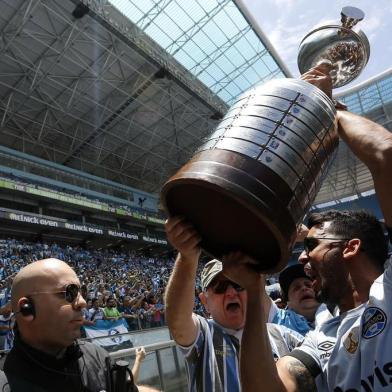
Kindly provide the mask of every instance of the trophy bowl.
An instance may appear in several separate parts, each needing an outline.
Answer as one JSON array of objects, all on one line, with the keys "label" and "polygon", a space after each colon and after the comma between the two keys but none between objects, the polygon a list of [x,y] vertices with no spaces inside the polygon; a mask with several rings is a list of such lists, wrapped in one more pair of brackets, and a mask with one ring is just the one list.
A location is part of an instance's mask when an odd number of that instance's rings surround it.
[{"label": "trophy bowl", "polygon": [[362,11],[353,7],[344,7],[342,11],[342,25],[328,25],[317,28],[306,35],[300,43],[299,52],[297,61],[299,70],[301,74],[305,73],[311,68],[323,61],[329,61],[332,66],[330,73],[334,88],[342,87],[357,78],[367,63],[370,55],[370,47],[369,42],[365,34],[360,30],[351,28],[358,22],[363,19],[364,15]]}]

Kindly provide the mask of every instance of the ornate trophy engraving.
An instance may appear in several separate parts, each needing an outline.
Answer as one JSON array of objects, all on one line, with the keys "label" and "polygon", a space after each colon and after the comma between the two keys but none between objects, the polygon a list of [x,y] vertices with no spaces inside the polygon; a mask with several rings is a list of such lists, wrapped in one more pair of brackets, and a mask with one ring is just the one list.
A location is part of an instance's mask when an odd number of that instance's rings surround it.
[{"label": "ornate trophy engraving", "polygon": [[[164,184],[161,194],[162,205],[169,214],[185,216],[202,235],[201,247],[208,253],[218,258],[231,251],[240,250],[259,261],[258,270],[264,272],[279,271],[287,263],[296,235],[296,229],[313,202],[329,166],[333,159],[338,143],[334,105],[329,97],[316,87],[302,80],[290,79],[280,79],[257,85],[240,96],[226,114],[222,121],[196,152],[192,159]],[[301,43],[298,60],[300,71],[304,72],[321,61],[331,61],[331,74],[335,86],[340,86],[354,79],[366,65],[369,55],[369,44],[364,34],[354,32],[351,28],[364,16],[362,11],[351,7],[345,7],[342,12],[343,26],[324,26],[309,33]]]}]

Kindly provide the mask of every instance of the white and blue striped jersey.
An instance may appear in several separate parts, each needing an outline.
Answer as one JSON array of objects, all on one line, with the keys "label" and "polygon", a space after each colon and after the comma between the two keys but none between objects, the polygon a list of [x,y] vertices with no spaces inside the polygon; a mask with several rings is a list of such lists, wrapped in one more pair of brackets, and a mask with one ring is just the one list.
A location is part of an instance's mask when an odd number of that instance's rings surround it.
[{"label": "white and blue striped jersey", "polygon": [[[243,329],[237,331],[224,328],[211,319],[208,320],[200,316],[196,316],[199,322],[199,326],[197,336],[195,342],[189,347],[179,347],[184,355],[188,379],[188,387],[190,392],[240,392],[241,388],[239,380],[239,347],[242,336]],[[293,349],[302,343],[303,336],[293,331],[281,326],[267,323],[269,336],[273,353],[275,359],[287,354]]]}]

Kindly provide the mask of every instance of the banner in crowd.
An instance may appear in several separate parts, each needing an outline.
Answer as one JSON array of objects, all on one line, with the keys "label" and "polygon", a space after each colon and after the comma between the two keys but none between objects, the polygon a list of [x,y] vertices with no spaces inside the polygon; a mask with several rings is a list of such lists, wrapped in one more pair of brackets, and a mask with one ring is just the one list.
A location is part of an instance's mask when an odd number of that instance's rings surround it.
[{"label": "banner in crowd", "polygon": [[102,346],[111,346],[120,344],[126,341],[130,341],[130,335],[120,335],[128,332],[126,320],[122,319],[116,321],[106,320],[96,320],[95,325],[89,326],[84,327],[86,334],[86,338],[93,338],[102,337],[96,340],[97,343]]}]

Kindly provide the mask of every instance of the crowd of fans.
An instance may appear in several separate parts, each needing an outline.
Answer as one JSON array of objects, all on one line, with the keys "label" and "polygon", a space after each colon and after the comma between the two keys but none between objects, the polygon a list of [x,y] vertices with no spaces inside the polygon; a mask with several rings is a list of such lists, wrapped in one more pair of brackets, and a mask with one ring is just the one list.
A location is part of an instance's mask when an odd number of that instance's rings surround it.
[{"label": "crowd of fans", "polygon": [[[53,257],[67,262],[76,272],[81,283],[81,288],[83,295],[87,302],[87,307],[84,311],[85,319],[85,325],[92,325],[98,319],[117,320],[124,317],[129,331],[165,326],[163,294],[175,260],[170,257],[162,257],[158,258],[141,256],[131,251],[101,250],[90,250],[75,246],[61,246],[55,243],[51,244],[39,242],[34,243],[13,239],[1,239],[0,244],[0,306],[3,310],[0,316],[0,350],[9,347],[5,340],[10,329],[10,321],[11,315],[7,312],[10,296],[12,280],[19,270],[28,264],[41,259]],[[199,296],[201,285],[199,280],[195,292],[195,312],[201,315],[207,315],[200,301]]]}]

